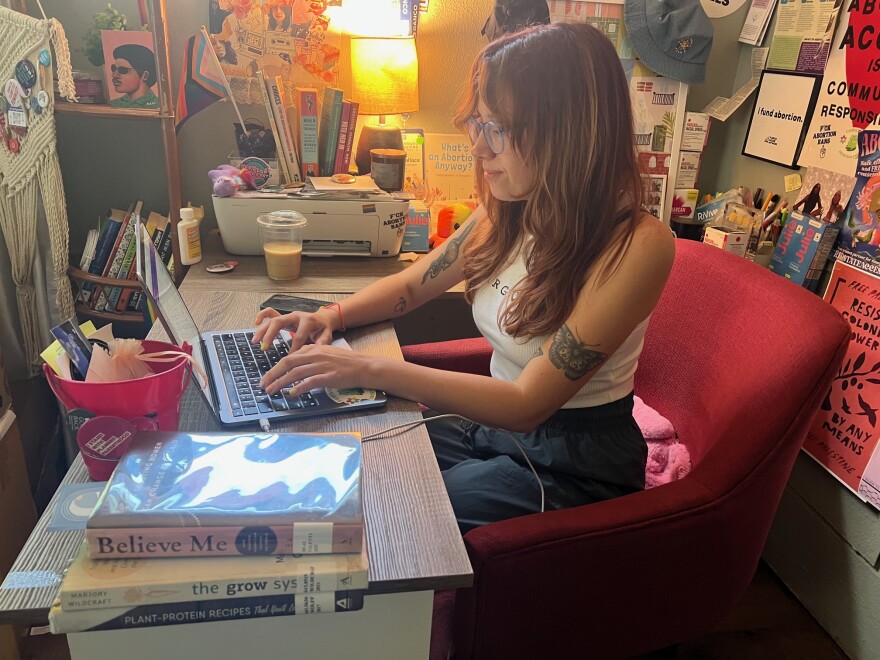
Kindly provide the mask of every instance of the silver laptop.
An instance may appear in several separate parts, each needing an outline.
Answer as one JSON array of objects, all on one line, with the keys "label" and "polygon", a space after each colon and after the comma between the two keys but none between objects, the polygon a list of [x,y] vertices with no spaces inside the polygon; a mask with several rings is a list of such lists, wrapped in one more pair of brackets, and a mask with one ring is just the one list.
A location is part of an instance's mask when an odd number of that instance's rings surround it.
[{"label": "silver laptop", "polygon": [[[232,426],[258,423],[260,419],[273,420],[295,417],[356,411],[384,405],[387,399],[383,392],[361,388],[343,389],[317,388],[300,395],[286,396],[279,393],[269,395],[259,387],[260,377],[289,352],[290,335],[284,331],[275,339],[273,345],[264,351],[250,343],[254,329],[200,332],[143,225],[139,224],[136,231],[136,273],[145,293],[171,341],[181,347],[187,342],[192,348],[193,356],[208,376],[208,383],[197,382],[208,404],[222,424]],[[349,347],[343,339],[336,339],[333,344]]]}]

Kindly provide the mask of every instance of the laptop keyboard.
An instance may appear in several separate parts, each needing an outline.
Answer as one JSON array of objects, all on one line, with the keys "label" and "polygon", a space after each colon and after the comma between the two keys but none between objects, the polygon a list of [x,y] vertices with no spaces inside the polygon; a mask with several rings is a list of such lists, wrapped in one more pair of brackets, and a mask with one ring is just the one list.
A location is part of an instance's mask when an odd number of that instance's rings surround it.
[{"label": "laptop keyboard", "polygon": [[289,352],[287,343],[276,337],[272,346],[263,352],[258,345],[252,345],[253,332],[238,332],[215,335],[213,339],[220,365],[233,416],[239,417],[307,408],[317,406],[318,402],[310,392],[295,396],[286,396],[280,393],[269,395],[259,385],[261,377],[282,359]]}]

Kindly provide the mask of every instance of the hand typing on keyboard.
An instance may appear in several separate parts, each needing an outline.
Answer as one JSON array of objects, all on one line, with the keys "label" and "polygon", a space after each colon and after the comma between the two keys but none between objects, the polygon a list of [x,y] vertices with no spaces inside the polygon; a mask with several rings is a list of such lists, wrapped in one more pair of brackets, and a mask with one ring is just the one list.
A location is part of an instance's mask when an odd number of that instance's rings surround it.
[{"label": "hand typing on keyboard", "polygon": [[271,397],[279,395],[290,397],[303,395],[312,389],[329,387],[338,389],[358,387],[381,389],[381,383],[372,383],[368,381],[375,372],[375,364],[382,359],[355,353],[347,348],[315,344],[308,344],[284,356],[261,377],[258,385]]},{"label": "hand typing on keyboard", "polygon": [[295,352],[307,343],[322,344],[329,344],[332,340],[333,331],[337,329],[338,315],[334,309],[322,309],[314,313],[302,312],[292,312],[288,314],[282,315],[276,310],[268,308],[260,311],[255,320],[255,329],[252,343],[259,344],[263,347],[269,346],[282,329],[287,329],[291,334],[290,351]]}]

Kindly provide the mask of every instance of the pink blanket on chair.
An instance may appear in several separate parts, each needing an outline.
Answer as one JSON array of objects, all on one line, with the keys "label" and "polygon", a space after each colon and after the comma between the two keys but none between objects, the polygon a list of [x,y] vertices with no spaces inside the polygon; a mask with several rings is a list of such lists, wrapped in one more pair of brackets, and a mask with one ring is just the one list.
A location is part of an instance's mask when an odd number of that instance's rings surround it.
[{"label": "pink blanket on chair", "polygon": [[680,479],[691,470],[691,462],[688,450],[684,444],[680,443],[671,422],[645,403],[640,397],[634,396],[633,415],[644,436],[648,446],[648,458],[646,468],[646,489]]}]

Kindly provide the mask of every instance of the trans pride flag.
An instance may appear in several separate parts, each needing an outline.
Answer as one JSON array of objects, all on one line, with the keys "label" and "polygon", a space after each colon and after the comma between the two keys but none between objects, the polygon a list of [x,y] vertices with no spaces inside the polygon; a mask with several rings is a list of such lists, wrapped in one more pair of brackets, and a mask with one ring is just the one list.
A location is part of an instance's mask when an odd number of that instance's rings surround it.
[{"label": "trans pride flag", "polygon": [[177,97],[176,128],[178,132],[186,120],[212,103],[226,96],[227,90],[211,44],[208,39],[206,32],[203,30],[189,38],[184,54],[179,90]]}]

